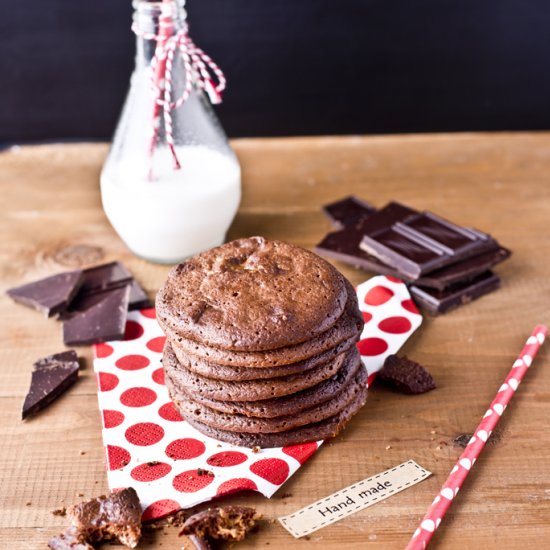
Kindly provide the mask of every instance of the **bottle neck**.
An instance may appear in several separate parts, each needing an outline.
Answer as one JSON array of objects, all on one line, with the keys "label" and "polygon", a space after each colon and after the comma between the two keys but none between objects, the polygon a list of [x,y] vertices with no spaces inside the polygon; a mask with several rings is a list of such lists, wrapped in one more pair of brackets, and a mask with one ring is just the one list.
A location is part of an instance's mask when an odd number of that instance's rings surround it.
[{"label": "bottle neck", "polygon": [[157,40],[151,38],[151,35],[155,36],[172,35],[176,33],[186,25],[186,12],[184,8],[185,0],[172,0],[168,1],[154,0],[134,0],[133,5],[134,9],[133,20],[133,27],[136,32],[136,68],[139,69],[149,66],[153,57],[154,57],[157,45]]}]

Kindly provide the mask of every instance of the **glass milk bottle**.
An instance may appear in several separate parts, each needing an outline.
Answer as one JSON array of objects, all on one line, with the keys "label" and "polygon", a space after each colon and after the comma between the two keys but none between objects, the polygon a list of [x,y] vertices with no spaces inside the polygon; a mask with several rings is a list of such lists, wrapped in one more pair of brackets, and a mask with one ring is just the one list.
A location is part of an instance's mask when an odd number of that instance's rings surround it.
[{"label": "glass milk bottle", "polygon": [[111,224],[128,247],[138,256],[158,263],[175,263],[189,256],[222,243],[240,202],[241,175],[239,163],[229,144],[226,136],[205,95],[216,102],[224,85],[223,75],[210,59],[192,43],[187,34],[186,14],[179,0],[159,1],[135,0],[133,29],[137,36],[136,66],[131,78],[130,87],[108,156],[101,175],[101,193],[104,210]]}]

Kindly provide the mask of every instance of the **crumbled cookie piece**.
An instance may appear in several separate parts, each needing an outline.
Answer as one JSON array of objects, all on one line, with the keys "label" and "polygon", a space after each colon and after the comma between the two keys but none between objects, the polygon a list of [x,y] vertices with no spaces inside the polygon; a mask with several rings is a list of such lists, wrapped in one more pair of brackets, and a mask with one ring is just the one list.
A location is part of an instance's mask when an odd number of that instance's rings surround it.
[{"label": "crumbled cookie piece", "polygon": [[253,508],[237,506],[227,506],[206,509],[191,516],[184,523],[183,528],[180,534],[188,535],[198,550],[205,550],[210,548],[210,539],[219,540],[224,540],[233,542],[242,541],[249,532],[256,530],[259,527],[257,522],[261,517]]},{"label": "crumbled cookie piece", "polygon": [[420,394],[432,390],[436,388],[435,382],[429,372],[419,364],[409,359],[405,356],[401,357],[394,355],[389,355],[386,359],[383,367],[379,372],[380,379],[388,383],[403,393],[412,394]]}]

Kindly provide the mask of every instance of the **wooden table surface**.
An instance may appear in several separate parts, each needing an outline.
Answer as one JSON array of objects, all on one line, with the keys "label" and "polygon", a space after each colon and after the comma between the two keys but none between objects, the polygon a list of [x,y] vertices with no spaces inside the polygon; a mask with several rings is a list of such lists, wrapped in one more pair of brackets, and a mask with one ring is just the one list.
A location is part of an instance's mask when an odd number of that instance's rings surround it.
[{"label": "wooden table surface", "polygon": [[[402,396],[375,385],[364,408],[342,434],[310,460],[279,492],[292,495],[268,500],[254,493],[224,499],[256,506],[268,519],[290,513],[347,485],[412,458],[435,474],[415,487],[313,534],[309,540],[295,540],[276,522],[237,547],[360,548],[403,548],[462,449],[452,443],[456,436],[473,431],[534,324],[550,321],[550,133],[528,133],[238,140],[233,143],[243,166],[243,201],[229,238],[259,234],[311,247],[330,229],[319,206],[352,193],[381,206],[392,198],[489,232],[515,252],[510,260],[497,269],[502,278],[502,289],[444,316],[426,319],[404,351],[431,370],[439,389],[421,396]],[[13,148],[0,153],[1,216],[0,221],[0,373],[0,549],[40,548],[67,523],[64,518],[51,515],[51,510],[106,491],[107,487],[90,347],[81,349],[87,363],[79,383],[38,417],[21,423],[20,410],[35,358],[62,350],[61,325],[10,301],[4,294],[6,288],[69,268],[121,259],[153,296],[169,269],[133,257],[113,231],[101,210],[98,177],[108,146],[101,144],[66,144]],[[433,540],[433,548],[540,548],[550,537],[550,361],[548,345],[539,356]],[[146,534],[140,548],[180,548],[184,542],[174,527]],[[356,284],[370,274],[336,264]]]}]

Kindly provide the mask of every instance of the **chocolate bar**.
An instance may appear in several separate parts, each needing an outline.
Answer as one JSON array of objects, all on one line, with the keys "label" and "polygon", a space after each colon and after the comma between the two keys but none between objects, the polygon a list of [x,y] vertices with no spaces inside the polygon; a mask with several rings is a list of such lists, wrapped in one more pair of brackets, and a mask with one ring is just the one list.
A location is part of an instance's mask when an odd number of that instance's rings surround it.
[{"label": "chocolate bar", "polygon": [[[408,282],[413,282],[410,278],[383,263],[375,257],[358,247],[363,237],[363,221],[357,225],[346,227],[342,230],[329,233],[315,248],[316,252],[326,257],[345,263],[354,267],[380,274],[393,276]],[[511,253],[508,249],[500,247],[495,250],[491,250],[465,260],[440,269],[418,278],[414,283],[418,286],[423,286],[443,290],[456,283],[469,281],[509,257]]]},{"label": "chocolate bar", "polygon": [[377,211],[375,207],[368,203],[354,196],[350,196],[322,207],[323,212],[324,212],[336,228],[341,229],[359,224],[365,219],[369,217]]},{"label": "chocolate bar", "polygon": [[30,387],[24,402],[22,409],[22,420],[38,412],[46,407],[75,383],[78,377],[79,365],[77,356],[75,350],[70,350],[43,358],[35,362]]},{"label": "chocolate bar", "polygon": [[428,212],[412,214],[397,220],[386,215],[386,207],[369,218],[364,224],[365,235],[360,244],[360,248],[373,255],[383,262],[396,269],[412,280],[416,280],[422,275],[486,251],[498,249],[498,244],[489,235],[453,224]]},{"label": "chocolate bar", "polygon": [[470,302],[495,290],[500,287],[500,278],[491,271],[488,271],[465,283],[457,284],[442,291],[434,289],[422,288],[416,285],[412,285],[409,289],[411,294],[417,303],[429,312],[435,315],[446,312],[456,307]]},{"label": "chocolate bar", "polygon": [[101,301],[65,320],[63,324],[63,337],[65,345],[83,345],[101,342],[109,340],[119,340],[124,337],[130,290],[129,284],[124,287],[107,292]]},{"label": "chocolate bar", "polygon": [[83,283],[83,273],[80,269],[72,272],[67,272],[48,277],[7,291],[7,293],[14,301],[35,309],[44,313],[46,317],[50,317],[66,309],[70,302],[81,287]]}]

